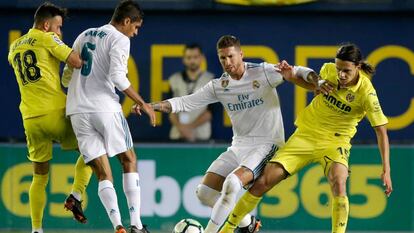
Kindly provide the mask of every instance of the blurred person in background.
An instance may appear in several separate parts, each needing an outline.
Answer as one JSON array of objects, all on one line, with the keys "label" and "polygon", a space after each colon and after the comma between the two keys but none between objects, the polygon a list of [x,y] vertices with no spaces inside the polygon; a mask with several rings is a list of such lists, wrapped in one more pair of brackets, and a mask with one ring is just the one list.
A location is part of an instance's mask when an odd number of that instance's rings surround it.
[{"label": "blurred person in background", "polygon": [[[155,127],[155,114],[153,110],[141,97],[132,86],[127,76],[128,70],[128,60],[130,52],[130,38],[137,36],[143,21],[143,12],[138,3],[130,0],[126,0],[119,3],[115,9],[110,23],[97,28],[90,28],[79,34],[73,45],[74,50],[80,53],[85,63],[79,71],[66,66],[63,77],[64,85],[68,85],[68,96],[66,113],[70,118],[75,133],[79,143],[79,148],[87,164],[91,166],[99,182],[97,193],[106,211],[116,233],[127,233],[123,226],[113,182],[112,173],[108,157],[116,156],[121,164],[123,172],[123,189],[127,202],[130,218],[129,233],[144,233],[149,231],[142,225],[140,213],[141,199],[139,176],[137,169],[137,160],[130,131],[122,110],[115,88],[121,91],[135,102],[150,118],[151,124]],[[142,114],[137,108],[136,113]]]},{"label": "blurred person in background", "polygon": [[[230,35],[224,35],[217,41],[217,53],[224,72],[219,79],[214,79],[198,90],[194,94],[174,98],[152,104],[154,110],[166,113],[186,112],[206,106],[211,103],[220,102],[224,107],[231,120],[234,135],[231,146],[216,159],[209,167],[201,183],[197,188],[196,193],[202,203],[213,208],[209,223],[205,229],[205,233],[217,233],[219,229],[234,206],[236,202],[237,195],[243,187],[251,185],[260,174],[266,163],[273,155],[275,151],[285,143],[283,123],[279,98],[275,88],[285,81],[275,65],[267,63],[252,63],[243,61],[243,55],[239,39]],[[310,89],[314,87],[305,81],[308,77],[317,74],[308,68],[295,67],[295,75],[286,80]],[[260,221],[247,214],[239,225],[240,232],[256,232],[260,226]]]},{"label": "blurred person in background", "polygon": [[[242,221],[243,217],[256,207],[265,193],[283,180],[295,174],[308,164],[319,163],[322,167],[331,189],[332,195],[332,233],[345,233],[347,225],[349,210],[349,203],[346,190],[346,184],[349,173],[349,167],[348,163],[351,146],[350,141],[356,133],[356,127],[365,115],[374,129],[382,161],[383,169],[381,176],[382,183],[385,188],[385,194],[389,197],[393,189],[391,180],[389,143],[386,126],[388,121],[382,110],[375,90],[370,79],[376,70],[364,60],[360,50],[356,45],[348,43],[343,45],[338,49],[334,63],[325,63],[322,67],[320,72],[321,80],[316,79],[310,80],[316,87],[328,88],[323,93],[319,93],[297,118],[295,124],[297,128],[284,147],[277,151],[275,155],[267,164],[262,174],[254,184],[241,198],[228,218],[221,232],[227,233],[234,232],[238,223]],[[292,74],[292,67],[286,66],[285,79]],[[222,216],[224,220],[228,216]]]},{"label": "blurred person in background", "polygon": [[[74,150],[78,148],[77,141],[72,129],[70,121],[65,116],[65,110],[66,96],[61,87],[59,71],[61,62],[66,62],[68,66],[81,69],[82,61],[78,53],[74,51],[61,41],[61,28],[66,14],[66,10],[50,3],[43,3],[36,11],[34,17],[34,25],[27,33],[12,43],[9,50],[8,59],[14,70],[21,96],[20,110],[22,115],[28,150],[28,159],[32,161],[34,173],[29,192],[29,199],[32,227],[32,233],[43,233],[42,221],[46,202],[46,188],[49,178],[49,162],[52,158],[53,141],[59,142],[64,150]],[[71,195],[66,199],[65,206],[73,212],[74,218],[83,223],[87,222],[81,206],[81,198],[89,182],[92,172],[90,167],[86,165],[81,155],[77,161],[75,168],[75,175]]]},{"label": "blurred person in background", "polygon": [[[203,71],[201,68],[201,64],[205,58],[200,45],[196,44],[187,44],[185,47],[183,57],[183,63],[185,68],[183,71],[175,73],[169,77],[169,83],[172,97],[178,97],[188,95],[193,93],[214,78],[213,74],[207,71]],[[169,118],[172,126],[170,132],[170,139],[175,140],[182,140],[190,142],[197,141],[205,141],[211,138],[211,125],[212,113],[208,106],[190,112],[170,113]]]}]

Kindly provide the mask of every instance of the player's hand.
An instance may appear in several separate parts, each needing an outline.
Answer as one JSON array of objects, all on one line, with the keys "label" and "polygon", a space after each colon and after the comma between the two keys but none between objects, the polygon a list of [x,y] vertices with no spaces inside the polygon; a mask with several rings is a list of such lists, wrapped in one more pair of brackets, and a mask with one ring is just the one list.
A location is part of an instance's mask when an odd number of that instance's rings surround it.
[{"label": "player's hand", "polygon": [[137,104],[134,104],[131,108],[131,113],[140,115],[140,116],[142,115],[141,110],[141,106]]},{"label": "player's hand", "polygon": [[290,64],[286,61],[284,60],[279,63],[275,65],[275,69],[287,80],[289,80],[295,77],[293,66],[289,65]]},{"label": "player's hand", "polygon": [[141,107],[142,109],[150,118],[151,125],[154,127],[156,126],[156,119],[155,112],[151,106],[150,104],[144,103]]},{"label": "player's hand", "polygon": [[156,120],[155,113],[153,109],[150,104],[145,103],[141,106],[138,104],[134,104],[131,109],[131,113],[136,114],[140,116],[142,115],[142,112],[140,111],[144,111],[150,118],[151,124],[154,128],[156,125]]},{"label": "player's hand", "polygon": [[325,80],[320,80],[318,81],[318,85],[315,89],[315,95],[322,93],[326,95],[330,93],[334,90],[334,85],[329,82]]},{"label": "player's hand", "polygon": [[391,194],[393,190],[392,185],[391,177],[389,172],[383,172],[381,176],[381,179],[383,183],[383,185],[385,189],[384,193],[389,197]]}]

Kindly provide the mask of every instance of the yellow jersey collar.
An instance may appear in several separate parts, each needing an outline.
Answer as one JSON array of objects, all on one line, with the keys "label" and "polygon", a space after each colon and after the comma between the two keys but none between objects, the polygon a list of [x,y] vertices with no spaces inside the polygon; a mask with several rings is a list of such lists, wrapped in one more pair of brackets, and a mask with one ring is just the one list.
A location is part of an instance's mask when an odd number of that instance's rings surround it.
[{"label": "yellow jersey collar", "polygon": [[39,34],[43,33],[52,35],[57,37],[60,38],[56,33],[52,32],[46,32],[36,28],[31,28],[30,30],[29,28],[28,34],[34,33],[35,34]]}]

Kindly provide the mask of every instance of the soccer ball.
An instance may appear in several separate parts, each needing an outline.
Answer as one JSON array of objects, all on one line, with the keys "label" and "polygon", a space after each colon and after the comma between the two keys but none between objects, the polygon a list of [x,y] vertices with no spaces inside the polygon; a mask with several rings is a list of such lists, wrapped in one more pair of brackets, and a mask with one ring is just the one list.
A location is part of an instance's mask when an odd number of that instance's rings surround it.
[{"label": "soccer ball", "polygon": [[197,221],[193,219],[183,219],[177,223],[174,228],[172,232],[175,233],[203,233],[204,231],[203,226]]}]

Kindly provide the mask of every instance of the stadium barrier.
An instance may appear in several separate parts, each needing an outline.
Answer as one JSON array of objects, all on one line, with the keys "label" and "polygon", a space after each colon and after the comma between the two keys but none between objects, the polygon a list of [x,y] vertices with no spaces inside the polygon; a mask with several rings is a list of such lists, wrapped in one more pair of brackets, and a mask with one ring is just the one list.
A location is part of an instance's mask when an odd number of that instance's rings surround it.
[{"label": "stadium barrier", "polygon": [[[190,217],[199,220],[203,225],[207,223],[210,210],[199,203],[195,194],[195,189],[205,171],[213,160],[225,149],[225,145],[214,146],[210,145],[188,145],[154,144],[152,145],[136,145],[136,150],[139,160],[143,222],[149,225],[151,230],[170,231],[175,223],[184,218]],[[394,146],[391,150],[394,192],[389,199],[384,195],[380,177],[382,169],[380,156],[376,146],[355,146],[351,151],[351,171],[348,184],[348,192],[350,199],[350,211],[349,230],[390,231],[414,231],[414,217],[412,208],[414,187],[413,173],[414,159],[414,146]],[[265,224],[262,230],[330,230],[330,188],[319,165],[314,165],[306,168],[298,174],[282,182],[280,186],[267,194],[258,207],[256,212]],[[63,208],[63,202],[66,196],[70,192],[74,174],[74,164],[78,155],[74,152],[66,152],[55,146],[53,161],[50,168],[50,177],[47,189],[47,203],[44,215],[44,225],[46,229],[111,229],[110,222],[98,198],[96,178],[93,177],[84,198],[85,211],[89,222],[85,225],[77,224]],[[32,173],[32,166],[26,158],[27,152],[25,145],[2,144],[0,148],[0,156],[2,160],[0,166],[1,198],[0,207],[0,229],[30,229],[30,216],[28,200],[28,194]],[[129,224],[125,198],[122,192],[122,181],[121,168],[116,159],[111,159],[114,176],[114,184],[118,194],[118,201],[125,224]]]}]

